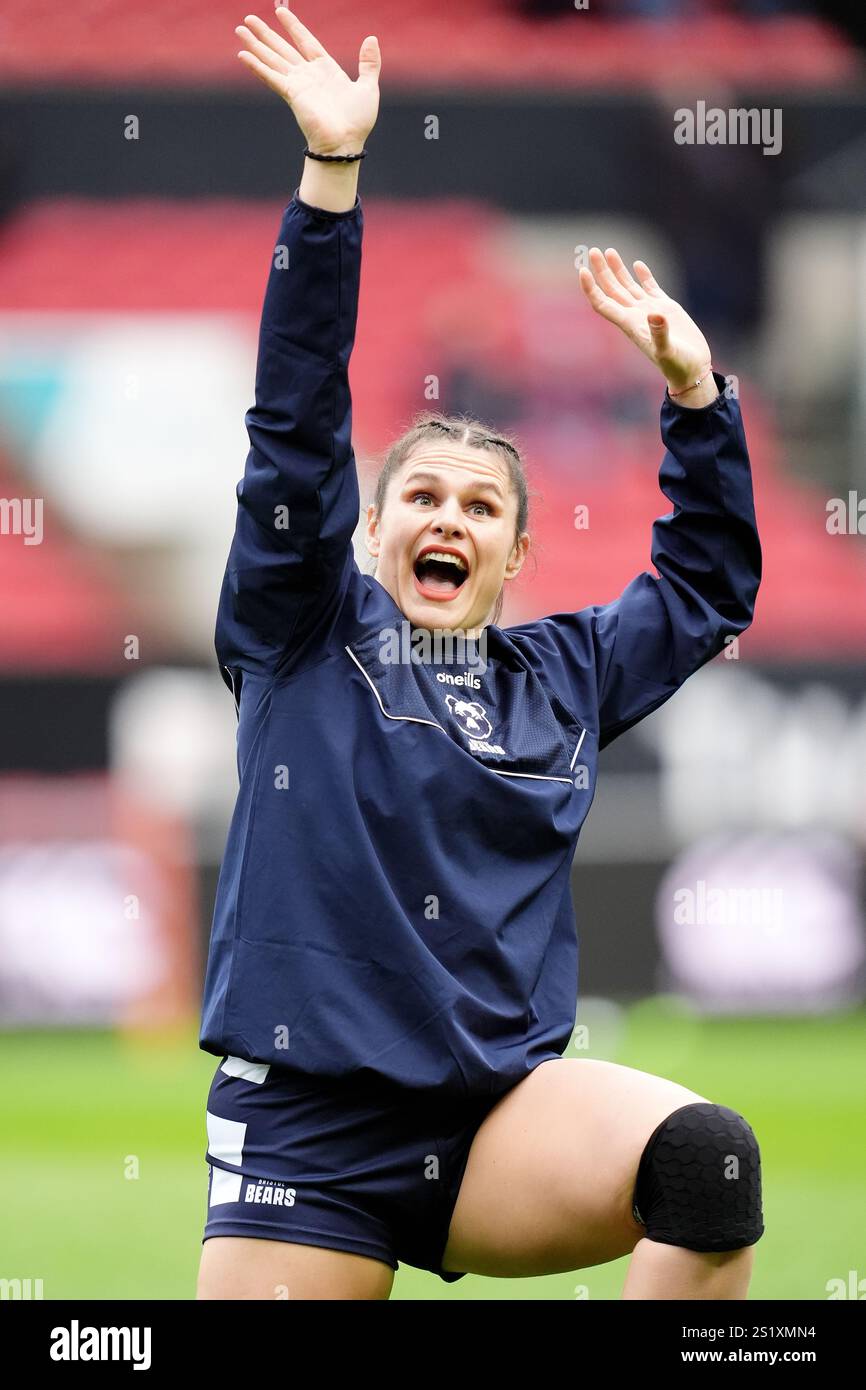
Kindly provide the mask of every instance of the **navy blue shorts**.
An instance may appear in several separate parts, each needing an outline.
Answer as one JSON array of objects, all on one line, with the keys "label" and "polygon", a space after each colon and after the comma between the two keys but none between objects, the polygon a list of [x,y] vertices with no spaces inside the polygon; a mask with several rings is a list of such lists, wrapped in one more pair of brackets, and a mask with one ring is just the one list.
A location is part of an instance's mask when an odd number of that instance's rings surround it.
[{"label": "navy blue shorts", "polygon": [[217,1066],[207,1103],[208,1210],[203,1240],[216,1236],[262,1237],[319,1246],[374,1257],[397,1269],[399,1261],[437,1274],[448,1283],[465,1276],[441,1269],[441,1261],[473,1137],[498,1097],[456,1098],[409,1091],[386,1081],[325,1080],[283,1068],[228,1056]]}]

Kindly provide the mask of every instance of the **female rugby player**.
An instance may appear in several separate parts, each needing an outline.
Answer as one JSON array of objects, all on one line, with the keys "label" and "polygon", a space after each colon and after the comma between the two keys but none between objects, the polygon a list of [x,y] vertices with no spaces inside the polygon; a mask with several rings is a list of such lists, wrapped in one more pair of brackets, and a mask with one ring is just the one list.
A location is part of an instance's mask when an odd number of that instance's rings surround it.
[{"label": "female rugby player", "polygon": [[[425,412],[390,449],[366,523],[376,576],[361,573],[352,546],[361,506],[352,443],[348,364],[356,330],[363,218],[357,187],[360,154],[378,113],[379,42],[366,37],[352,81],[292,11],[276,9],[276,30],[251,15],[240,28],[243,64],[290,105],[307,143],[302,179],[282,217],[264,302],[248,456],[218,613],[215,650],[237,704],[239,792],[221,871],[203,1001],[200,1046],[220,1058],[207,1102],[209,1193],[198,1292],[199,1298],[387,1299],[399,1259],[454,1282],[467,1272],[509,1277],[577,1270],[630,1254],[625,1299],[744,1299],[762,1226],[759,1146],[743,1116],[670,1080],[604,1061],[563,1057],[576,1019],[577,943],[569,880],[575,844],[593,796],[598,750],[658,706],[751,621],[762,565],[739,405],[727,397],[702,333],[638,260],[631,275],[616,252],[593,249],[579,284],[593,309],[621,329],[663,373],[661,486],[674,508],[653,525],[653,573],[639,573],[615,602],[504,629],[496,625],[504,582],[518,574],[528,549],[526,482],[518,449],[477,422]],[[456,663],[415,639],[461,635]]]}]

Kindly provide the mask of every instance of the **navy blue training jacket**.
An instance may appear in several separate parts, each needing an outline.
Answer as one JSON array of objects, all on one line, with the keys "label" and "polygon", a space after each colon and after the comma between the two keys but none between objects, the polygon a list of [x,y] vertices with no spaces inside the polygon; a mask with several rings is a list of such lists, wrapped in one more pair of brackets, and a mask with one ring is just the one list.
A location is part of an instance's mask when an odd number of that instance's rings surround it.
[{"label": "navy blue training jacket", "polygon": [[661,704],[752,619],[761,566],[748,458],[738,403],[722,394],[705,409],[687,409],[663,400],[660,486],[674,508],[652,526],[652,572],[639,573],[617,600],[511,627],[487,627],[486,665],[392,662],[383,653],[383,635],[409,626],[383,585],[358,569],[352,542],[361,508],[352,442],[348,366],[356,329],[363,222],[361,203],[340,214],[309,207],[296,192],[283,215],[263,309],[254,406],[245,416],[251,445],[238,496],[236,527],[220,597],[215,641],[220,668],[237,701],[239,791],[219,880],[203,1000],[200,1047],[326,1077],[387,1078],[403,1086],[463,1096],[500,1094],[568,1045],[576,1014],[578,946],[569,874],[578,835],[594,795],[598,751]]}]

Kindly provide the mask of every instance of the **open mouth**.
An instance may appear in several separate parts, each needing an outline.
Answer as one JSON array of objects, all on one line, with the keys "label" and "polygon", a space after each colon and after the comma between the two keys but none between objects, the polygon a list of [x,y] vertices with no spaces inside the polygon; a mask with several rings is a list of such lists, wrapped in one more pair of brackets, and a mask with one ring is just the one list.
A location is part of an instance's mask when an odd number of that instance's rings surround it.
[{"label": "open mouth", "polygon": [[451,599],[458,592],[468,577],[468,570],[456,556],[446,559],[424,555],[415,562],[413,569],[416,587],[423,597],[439,601]]}]

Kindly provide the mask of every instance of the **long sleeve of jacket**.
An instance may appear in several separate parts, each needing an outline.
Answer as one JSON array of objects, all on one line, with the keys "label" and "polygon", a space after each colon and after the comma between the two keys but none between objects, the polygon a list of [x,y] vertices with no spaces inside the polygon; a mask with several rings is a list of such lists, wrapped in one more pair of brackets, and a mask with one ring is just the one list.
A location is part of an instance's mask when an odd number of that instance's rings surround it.
[{"label": "long sleeve of jacket", "polygon": [[260,327],[255,386],[255,403],[245,416],[250,445],[243,478],[238,485],[236,524],[219,600],[215,644],[223,679],[237,691],[232,672],[272,672],[292,659],[313,639],[345,587],[354,558],[352,537],[359,520],[359,489],[351,439],[352,415],[347,369],[356,330],[363,224],[360,196],[351,210],[335,213],[302,203],[297,190],[283,213],[266,289]]},{"label": "long sleeve of jacket", "polygon": [[507,629],[508,636],[532,653],[550,686],[567,705],[585,704],[588,687],[594,691],[596,713],[600,749],[663,703],[691,675],[723,649],[727,639],[741,634],[752,622],[762,566],[748,455],[738,401],[725,395],[725,379],[715,373],[720,395],[706,407],[688,410],[665,397],[661,410],[661,433],[665,450],[659,473],[660,488],[673,505],[673,511],[656,519],[652,531],[651,560],[659,574],[646,571],[636,576],[616,600]]}]

